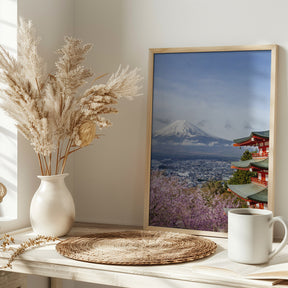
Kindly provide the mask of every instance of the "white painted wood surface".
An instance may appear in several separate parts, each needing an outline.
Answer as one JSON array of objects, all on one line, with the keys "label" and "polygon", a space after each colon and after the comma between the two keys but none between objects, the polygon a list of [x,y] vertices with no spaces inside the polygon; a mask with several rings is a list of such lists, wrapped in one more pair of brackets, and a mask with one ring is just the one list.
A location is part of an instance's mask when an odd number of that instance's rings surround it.
[{"label": "white painted wood surface", "polygon": [[[221,238],[209,238],[219,244],[215,254],[207,258],[196,261],[181,264],[150,266],[129,266],[107,265],[88,263],[74,260],[66,258],[58,254],[53,244],[27,251],[13,262],[13,266],[12,271],[22,273],[39,275],[53,278],[51,282],[53,288],[61,288],[61,281],[58,279],[67,279],[120,287],[135,288],[145,288],[150,287],[169,288],[173,287],[182,288],[192,288],[197,287],[201,288],[216,287],[261,287],[272,287],[271,281],[251,280],[242,276],[259,270],[259,269],[268,265],[245,265],[232,262],[227,258],[227,239]],[[73,228],[68,236],[77,236],[92,233],[136,229],[138,227],[133,227],[109,225],[85,225],[81,224]],[[28,238],[37,236],[28,228],[13,232],[17,244]],[[288,250],[286,246],[284,251],[274,258],[269,264],[271,265],[287,263],[288,259]],[[9,256],[9,253],[0,252],[0,265],[5,264]],[[283,284],[278,287],[288,287],[288,286]]]}]

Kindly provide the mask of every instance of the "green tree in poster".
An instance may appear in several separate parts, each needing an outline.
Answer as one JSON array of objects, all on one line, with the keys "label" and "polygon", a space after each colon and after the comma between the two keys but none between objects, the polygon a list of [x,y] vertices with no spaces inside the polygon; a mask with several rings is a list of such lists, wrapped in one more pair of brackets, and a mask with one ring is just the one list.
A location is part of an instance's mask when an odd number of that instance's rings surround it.
[{"label": "green tree in poster", "polygon": [[[256,177],[257,175],[257,173],[249,171],[250,170],[236,170],[233,174],[231,178],[228,180],[228,184],[234,185],[237,184],[246,184],[251,183],[251,177]],[[249,150],[245,150],[241,157],[241,161],[244,161],[252,159],[252,154]]]},{"label": "green tree in poster", "polygon": [[252,154],[249,150],[245,150],[241,157],[241,161],[244,161],[252,159]]}]

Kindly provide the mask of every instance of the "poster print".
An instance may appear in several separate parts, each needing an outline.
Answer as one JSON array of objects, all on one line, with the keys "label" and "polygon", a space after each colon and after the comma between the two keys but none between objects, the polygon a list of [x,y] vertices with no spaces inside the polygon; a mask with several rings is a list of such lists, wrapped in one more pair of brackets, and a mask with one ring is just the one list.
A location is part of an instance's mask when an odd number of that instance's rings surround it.
[{"label": "poster print", "polygon": [[275,98],[276,44],[267,46],[243,47],[150,49],[150,85],[151,95],[148,116],[148,177],[144,226],[154,229],[173,228],[192,230],[197,234],[224,236],[227,231],[227,211],[232,208],[247,207],[266,209],[273,209],[273,172],[273,158]]}]

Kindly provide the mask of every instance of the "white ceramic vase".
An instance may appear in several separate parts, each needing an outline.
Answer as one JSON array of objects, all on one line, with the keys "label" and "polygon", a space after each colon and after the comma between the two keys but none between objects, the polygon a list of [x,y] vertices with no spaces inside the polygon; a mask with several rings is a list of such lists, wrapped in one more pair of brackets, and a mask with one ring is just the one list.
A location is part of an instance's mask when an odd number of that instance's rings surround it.
[{"label": "white ceramic vase", "polygon": [[68,174],[58,174],[60,175],[44,176],[37,176],[41,179],[41,183],[34,195],[30,207],[30,217],[31,225],[35,233],[47,236],[53,236],[57,237],[62,236],[68,233],[72,226],[75,218],[75,208],[73,199],[70,192],[67,188],[64,179]]}]

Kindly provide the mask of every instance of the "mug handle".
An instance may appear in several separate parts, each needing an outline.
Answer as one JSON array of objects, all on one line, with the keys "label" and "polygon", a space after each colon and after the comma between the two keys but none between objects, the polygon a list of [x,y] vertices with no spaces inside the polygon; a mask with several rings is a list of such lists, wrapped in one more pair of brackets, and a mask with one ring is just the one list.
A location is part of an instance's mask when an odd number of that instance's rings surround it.
[{"label": "mug handle", "polygon": [[276,216],[278,217],[273,217],[271,221],[270,220],[270,225],[272,225],[276,222],[280,222],[284,226],[285,234],[282,241],[281,242],[278,246],[278,247],[274,249],[268,254],[268,258],[269,260],[277,254],[283,249],[287,242],[288,238],[288,229],[287,225],[285,221],[281,216]]}]

